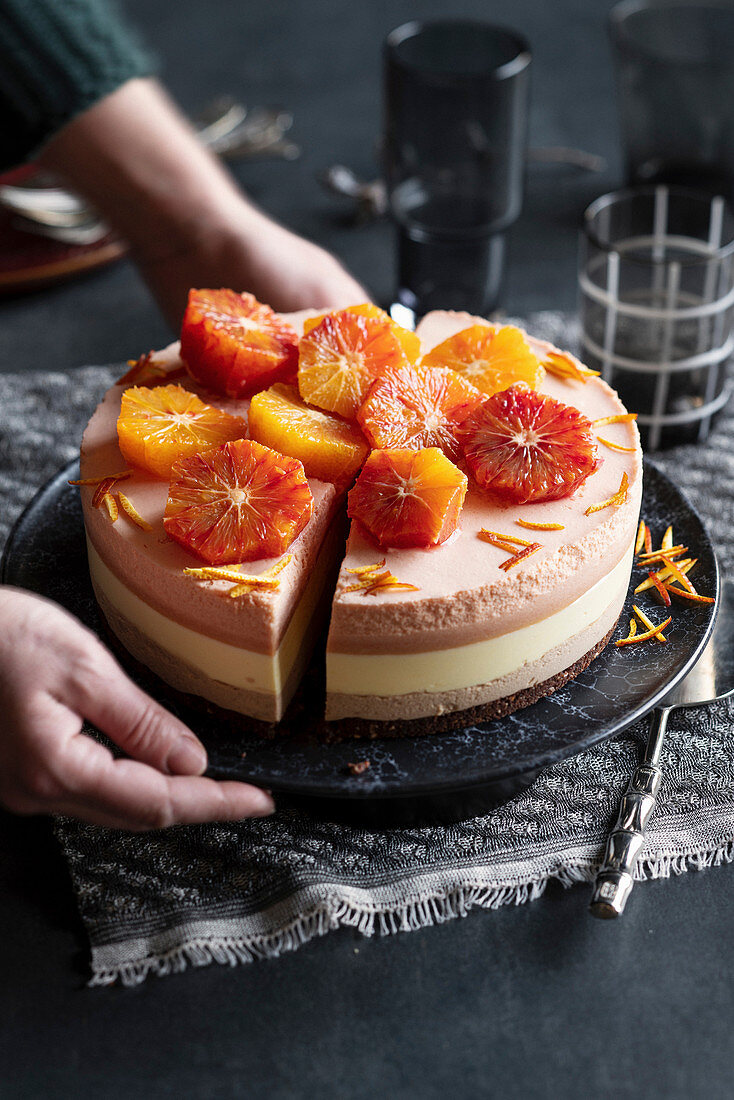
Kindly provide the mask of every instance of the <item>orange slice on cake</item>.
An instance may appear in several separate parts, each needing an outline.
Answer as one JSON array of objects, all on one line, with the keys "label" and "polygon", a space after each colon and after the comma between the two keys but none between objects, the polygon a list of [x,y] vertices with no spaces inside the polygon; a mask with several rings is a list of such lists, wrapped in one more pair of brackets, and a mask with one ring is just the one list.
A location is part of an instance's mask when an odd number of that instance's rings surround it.
[{"label": "orange slice on cake", "polygon": [[174,466],[164,516],[164,528],[169,536],[212,566],[281,556],[305,527],[313,511],[313,499],[301,463],[250,440],[241,439],[181,460]]},{"label": "orange slice on cake", "polygon": [[437,447],[419,450],[397,449],[372,451],[348,497],[348,515],[358,521],[375,542],[384,547],[425,548],[441,544],[456,530],[467,487],[467,478]]},{"label": "orange slice on cake", "polygon": [[[345,312],[369,318],[380,320],[390,325],[403,347],[409,362],[415,362],[420,356],[420,340],[416,333],[407,329],[393,321],[389,314],[372,303],[364,303],[347,307]],[[303,329],[304,335],[308,333],[322,321],[327,314],[323,314],[305,319]]]},{"label": "orange slice on cake", "polygon": [[515,386],[489,397],[462,425],[462,445],[468,467],[479,485],[502,503],[517,504],[554,500],[571,495],[600,464],[592,424],[579,410],[521,386]]},{"label": "orange slice on cake", "polygon": [[460,331],[431,350],[422,360],[423,366],[446,366],[460,374],[482,392],[490,395],[521,382],[533,389],[539,388],[545,375],[544,367],[533,353],[523,333],[517,328],[509,325],[497,328],[489,325],[477,324]]},{"label": "orange slice on cake", "polygon": [[261,303],[249,293],[239,294],[231,290],[191,289],[181,329],[181,355],[193,377],[212,392],[236,398],[245,397],[279,380],[294,381],[298,358],[298,337],[294,329],[268,306]]},{"label": "orange slice on cake", "polygon": [[298,383],[301,396],[306,402],[349,419],[354,418],[372,382],[388,367],[406,365],[413,353],[407,353],[397,326],[385,315],[373,316],[371,310],[365,313],[353,308],[327,314],[301,338],[299,350]]},{"label": "orange slice on cake", "polygon": [[373,448],[408,448],[414,450],[438,446],[452,461],[462,457],[458,437],[458,427],[484,398],[476,388],[454,371],[441,367],[424,368],[408,365],[387,368],[371,387],[356,418]]},{"label": "orange slice on cake", "polygon": [[117,426],[119,447],[126,461],[164,479],[168,479],[173,464],[180,458],[231,440],[242,438],[247,434],[247,421],[206,404],[196,395],[175,384],[153,388],[133,387],[123,392]]},{"label": "orange slice on cake", "polygon": [[250,435],[261,443],[301,461],[308,476],[337,483],[348,484],[354,480],[370,449],[358,428],[354,425],[332,414],[307,406],[300,396],[296,387],[284,384],[275,385],[253,396],[248,415]]}]

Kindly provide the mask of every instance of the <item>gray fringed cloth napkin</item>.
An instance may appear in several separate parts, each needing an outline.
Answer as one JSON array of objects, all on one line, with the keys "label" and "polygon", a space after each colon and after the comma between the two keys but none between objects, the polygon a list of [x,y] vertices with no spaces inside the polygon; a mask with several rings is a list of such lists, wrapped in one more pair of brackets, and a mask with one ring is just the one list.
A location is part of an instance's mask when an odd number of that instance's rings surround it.
[{"label": "gray fringed cloth napkin", "polygon": [[[145,836],[98,828],[59,818],[55,831],[67,860],[91,948],[92,984],[139,983],[151,972],[161,975],[216,961],[232,965],[298,948],[311,938],[346,924],[366,934],[407,931],[466,914],[473,906],[489,909],[539,898],[550,878],[567,885],[591,880],[622,791],[637,762],[645,723],[613,740],[546,770],[527,791],[488,815],[450,826],[374,831],[314,820],[294,811],[278,812],[272,818],[235,824],[178,827]],[[724,703],[710,709],[676,715],[669,728],[662,762],[664,775],[659,807],[651,822],[637,877],[661,877],[734,859],[734,706]],[[85,368],[69,374],[34,373],[0,376],[0,543],[10,523],[41,483],[75,455],[83,427],[96,401],[116,373],[107,368]],[[730,409],[706,445],[666,452],[658,459],[706,516],[725,574],[734,566],[734,411]],[[562,346],[575,346],[577,333],[567,318],[547,313],[528,318],[528,329]]]}]

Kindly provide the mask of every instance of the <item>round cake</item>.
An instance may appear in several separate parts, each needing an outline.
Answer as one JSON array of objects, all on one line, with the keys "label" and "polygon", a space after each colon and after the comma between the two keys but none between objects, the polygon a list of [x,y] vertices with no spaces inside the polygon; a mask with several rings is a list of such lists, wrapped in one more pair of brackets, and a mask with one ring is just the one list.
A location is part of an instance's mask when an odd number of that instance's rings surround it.
[{"label": "round cake", "polygon": [[[545,372],[537,392],[581,413],[598,437],[599,462],[571,494],[559,498],[516,503],[496,497],[459,472],[468,487],[454,532],[428,547],[383,545],[355,518],[347,536],[346,481],[307,477],[313,503],[309,518],[283,555],[247,559],[247,577],[265,577],[232,599],[233,577],[209,568],[164,526],[169,482],[129,463],[119,448],[118,420],[127,382],[111,387],[89,422],[81,447],[82,496],[92,582],[99,605],[112,631],[131,654],[175,688],[248,718],[268,733],[277,730],[327,623],[326,696],[320,705],[323,736],[401,736],[438,731],[507,714],[551,692],[585,668],[610,640],[628,590],[641,501],[642,467],[638,431],[615,393],[570,355],[528,336],[530,349],[540,362],[557,362],[566,369]],[[153,355],[158,385],[174,382],[216,408],[246,419],[250,399],[213,393],[186,372],[178,343]],[[459,313],[429,314],[416,331],[424,357],[455,334],[486,321]],[[308,311],[284,319],[299,335],[317,319]],[[99,487],[122,493],[124,508],[109,505]]]}]

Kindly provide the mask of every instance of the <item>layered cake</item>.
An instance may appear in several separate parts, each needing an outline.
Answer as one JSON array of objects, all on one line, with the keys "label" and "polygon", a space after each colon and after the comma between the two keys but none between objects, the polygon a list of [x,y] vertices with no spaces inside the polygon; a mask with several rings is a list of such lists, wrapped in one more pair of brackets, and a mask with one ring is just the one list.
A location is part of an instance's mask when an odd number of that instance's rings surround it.
[{"label": "layered cake", "polygon": [[510,326],[498,327],[464,314],[434,313],[408,334],[371,305],[320,317],[313,311],[280,319],[250,298],[221,292],[192,292],[180,343],[144,358],[106,394],[84,433],[81,455],[82,496],[94,593],[111,629],[131,653],[175,688],[277,730],[327,621],[325,735],[399,736],[445,729],[511,712],[552,691],[587,666],[609,641],[627,593],[641,498],[641,455],[635,423],[612,390],[571,356]]}]

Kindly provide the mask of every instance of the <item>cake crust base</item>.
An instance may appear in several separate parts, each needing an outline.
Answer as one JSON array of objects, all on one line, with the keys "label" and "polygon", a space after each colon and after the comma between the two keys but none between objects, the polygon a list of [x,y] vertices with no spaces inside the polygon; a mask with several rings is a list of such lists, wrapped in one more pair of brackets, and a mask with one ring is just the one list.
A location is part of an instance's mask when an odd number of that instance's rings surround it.
[{"label": "cake crust base", "polygon": [[540,683],[535,684],[509,695],[466,709],[409,720],[372,720],[357,718],[347,718],[330,722],[322,732],[324,740],[332,742],[348,739],[374,739],[383,737],[397,739],[451,731],[458,727],[496,720],[531,705],[541,698],[551,694],[584,671],[607,646],[617,625],[616,620],[609,632],[572,665]]}]

